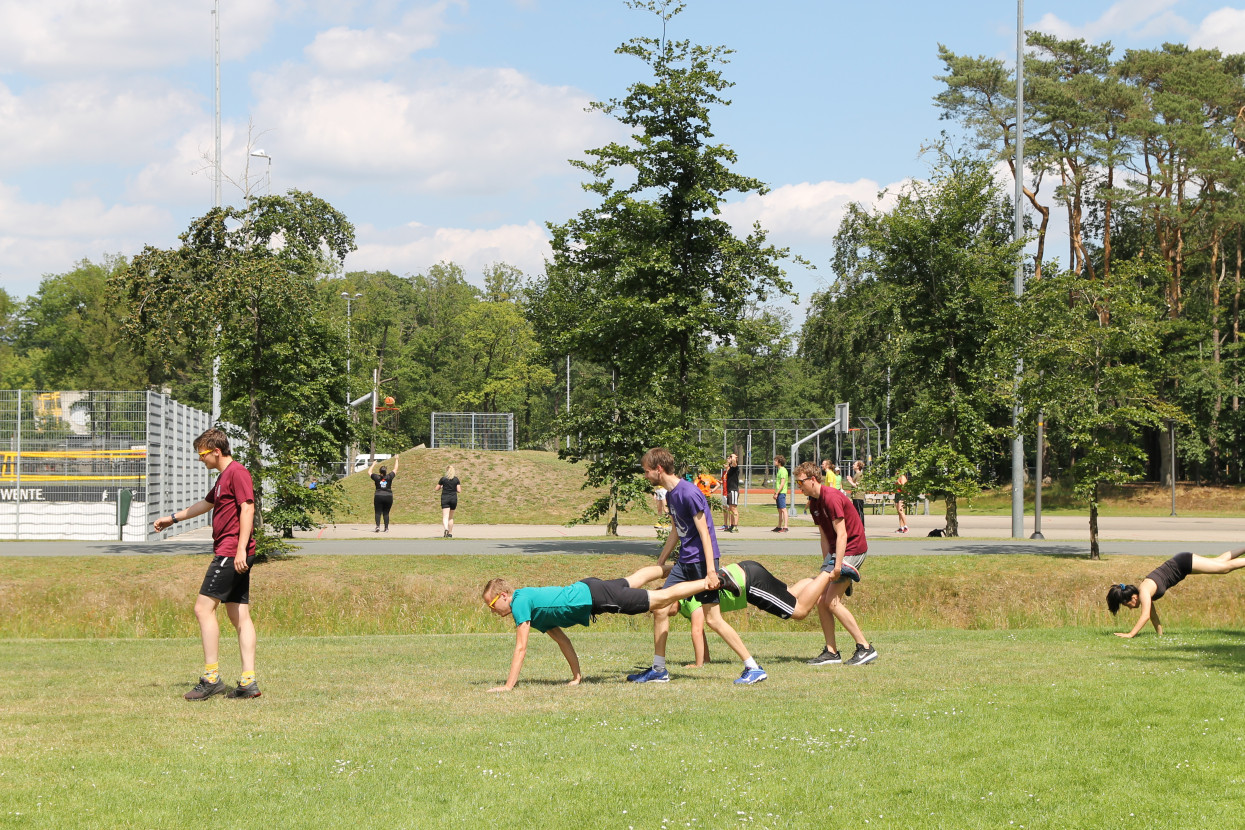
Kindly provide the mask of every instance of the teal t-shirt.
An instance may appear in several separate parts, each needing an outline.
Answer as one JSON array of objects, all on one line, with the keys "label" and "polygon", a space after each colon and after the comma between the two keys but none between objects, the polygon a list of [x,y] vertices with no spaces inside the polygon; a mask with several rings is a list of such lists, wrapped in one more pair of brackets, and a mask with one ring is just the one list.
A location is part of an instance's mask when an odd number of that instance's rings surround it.
[{"label": "teal t-shirt", "polygon": [[515,626],[530,622],[533,629],[543,633],[552,628],[561,628],[576,625],[588,626],[591,619],[591,596],[588,586],[581,581],[568,586],[556,587],[522,588],[514,591],[510,604]]}]

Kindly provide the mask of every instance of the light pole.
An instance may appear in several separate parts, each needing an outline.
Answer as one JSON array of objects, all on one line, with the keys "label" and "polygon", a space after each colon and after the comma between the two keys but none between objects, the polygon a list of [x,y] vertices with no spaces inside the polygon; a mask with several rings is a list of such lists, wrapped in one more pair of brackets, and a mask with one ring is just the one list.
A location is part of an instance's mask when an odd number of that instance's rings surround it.
[{"label": "light pole", "polygon": [[259,149],[250,153],[250,157],[265,159],[267,163],[265,178],[266,186],[266,195],[271,195],[271,171],[272,157],[263,150]]},{"label": "light pole", "polygon": [[[1023,66],[1024,26],[1023,0],[1018,0],[1016,87],[1016,121],[1014,229],[1014,240],[1019,243],[1023,237],[1023,218],[1022,209],[1024,152],[1023,145],[1024,113],[1024,71]],[[1016,364],[1012,425],[1014,437],[1012,441],[1012,538],[1024,538],[1024,495],[1023,488],[1024,466],[1023,437],[1020,431],[1020,414],[1019,388],[1023,367],[1019,355]],[[1018,256],[1014,279],[1014,291],[1018,304],[1024,290],[1023,256]]]},{"label": "light pole", "polygon": [[[351,407],[351,392],[350,388],[351,370],[351,317],[352,301],[362,297],[362,293],[341,292],[340,296],[346,300],[347,306],[347,362],[346,385],[346,409],[349,421]],[[345,474],[349,475],[351,471],[352,454],[349,440],[346,447],[346,460]]]},{"label": "light pole", "polygon": [[[219,0],[216,0],[213,11],[214,35],[215,110],[214,204],[218,210],[221,206],[221,112],[220,89],[220,17]],[[211,412],[210,417],[212,425],[216,426],[220,419],[221,399],[221,391],[219,382],[220,364],[220,355],[213,356],[212,377]],[[220,328],[218,324],[217,333],[218,339]]]}]

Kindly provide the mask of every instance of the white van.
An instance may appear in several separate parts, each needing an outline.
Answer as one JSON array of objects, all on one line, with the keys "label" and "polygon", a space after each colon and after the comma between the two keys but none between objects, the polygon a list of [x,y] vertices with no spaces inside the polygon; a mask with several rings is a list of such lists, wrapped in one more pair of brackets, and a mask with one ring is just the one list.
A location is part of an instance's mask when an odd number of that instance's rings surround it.
[{"label": "white van", "polygon": [[[372,461],[370,455],[366,454],[362,454],[356,456],[353,472],[359,472],[366,471],[371,465]],[[383,462],[391,458],[392,454],[385,454],[377,453],[374,460],[378,463]]]}]

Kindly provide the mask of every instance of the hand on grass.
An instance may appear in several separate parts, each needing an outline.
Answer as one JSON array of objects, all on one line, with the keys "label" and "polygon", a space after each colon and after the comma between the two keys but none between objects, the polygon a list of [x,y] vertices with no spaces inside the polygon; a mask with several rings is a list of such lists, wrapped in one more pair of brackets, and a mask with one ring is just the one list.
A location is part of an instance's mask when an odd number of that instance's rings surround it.
[{"label": "hand on grass", "polygon": [[504,692],[511,691],[513,687],[509,687],[502,685],[504,686],[495,687],[488,690],[490,692]]},{"label": "hand on grass", "polygon": [[1132,633],[1115,632],[1115,636],[1123,638],[1130,639],[1134,636]]}]

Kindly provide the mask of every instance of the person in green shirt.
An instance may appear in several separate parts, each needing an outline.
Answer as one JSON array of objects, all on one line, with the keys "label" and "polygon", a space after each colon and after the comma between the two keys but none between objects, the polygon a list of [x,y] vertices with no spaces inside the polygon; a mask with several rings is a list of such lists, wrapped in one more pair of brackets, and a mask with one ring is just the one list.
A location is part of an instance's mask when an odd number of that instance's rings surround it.
[{"label": "person in green shirt", "polygon": [[774,496],[778,511],[778,525],[771,531],[777,533],[788,532],[787,497],[788,472],[785,466],[785,456],[778,455],[774,458],[775,472],[775,492]]},{"label": "person in green shirt", "polygon": [[488,581],[482,593],[482,599],[491,611],[500,616],[512,616],[516,627],[516,642],[506,683],[488,691],[509,691],[516,685],[526,653],[529,634],[532,629],[545,633],[557,643],[572,672],[572,678],[567,685],[577,686],[582,679],[578,658],[573,646],[562,629],[574,625],[588,626],[596,615],[605,613],[642,614],[708,590],[708,579],[689,580],[660,590],[645,590],[639,587],[660,576],[661,567],[647,566],[628,577],[610,580],[589,577],[571,585],[514,589],[505,579],[495,578]]}]

